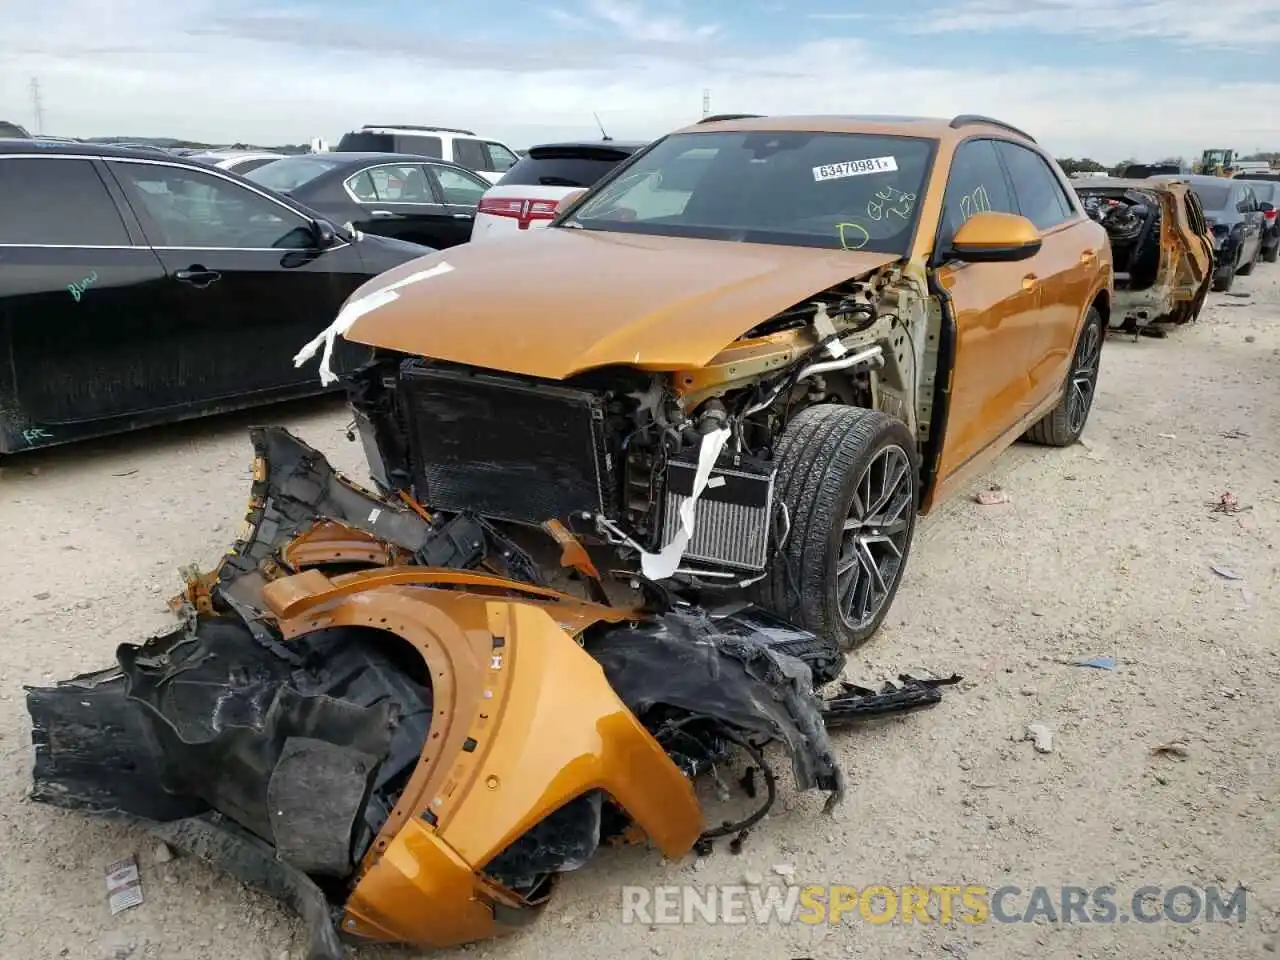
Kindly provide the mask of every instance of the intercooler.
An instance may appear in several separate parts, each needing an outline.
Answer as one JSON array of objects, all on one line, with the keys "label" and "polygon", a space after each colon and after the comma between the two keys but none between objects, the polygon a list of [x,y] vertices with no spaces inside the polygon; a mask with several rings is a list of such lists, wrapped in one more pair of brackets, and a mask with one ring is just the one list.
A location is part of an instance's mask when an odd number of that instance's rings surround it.
[{"label": "intercooler", "polygon": [[412,478],[419,499],[437,511],[472,511],[484,517],[534,524],[584,511],[613,516],[617,490],[605,430],[603,398],[588,391],[494,375],[409,363],[400,370],[400,394],[410,440]]},{"label": "intercooler", "polygon": [[[768,561],[770,520],[772,513],[774,474],[771,464],[744,461],[732,467],[713,467],[707,487],[694,506],[694,533],[684,553],[684,559],[753,571],[763,571]],[[672,460],[668,466],[664,509],[663,544],[670,543],[680,528],[680,508],[692,494],[697,462],[682,460]]]}]

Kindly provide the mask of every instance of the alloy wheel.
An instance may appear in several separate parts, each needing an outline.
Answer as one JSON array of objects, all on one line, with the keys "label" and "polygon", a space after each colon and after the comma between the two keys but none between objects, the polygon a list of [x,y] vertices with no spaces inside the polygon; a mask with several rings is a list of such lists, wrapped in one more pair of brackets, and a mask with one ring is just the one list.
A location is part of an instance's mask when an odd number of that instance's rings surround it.
[{"label": "alloy wheel", "polygon": [[1088,416],[1095,393],[1102,340],[1099,324],[1091,319],[1082,334],[1070,380],[1067,409],[1069,429],[1073,435],[1082,431]]},{"label": "alloy wheel", "polygon": [[858,631],[874,621],[891,594],[902,569],[910,535],[915,497],[915,473],[910,458],[900,446],[890,445],[875,454],[857,482],[848,516],[843,525],[836,575],[837,602],[841,617],[850,628]]}]

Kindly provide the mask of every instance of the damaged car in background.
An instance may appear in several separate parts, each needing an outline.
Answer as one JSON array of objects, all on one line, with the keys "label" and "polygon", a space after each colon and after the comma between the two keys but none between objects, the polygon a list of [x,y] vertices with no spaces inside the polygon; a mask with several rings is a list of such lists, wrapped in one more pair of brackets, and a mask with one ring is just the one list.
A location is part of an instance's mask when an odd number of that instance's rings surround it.
[{"label": "damaged car in background", "polygon": [[310,922],[313,958],[338,957],[339,937],[445,946],[510,931],[537,915],[560,874],[583,864],[601,843],[647,840],[673,859],[725,837],[738,850],[777,795],[771,752],[785,754],[797,787],[838,801],[846,784],[827,729],[936,702],[947,679],[913,675],[876,689],[840,681],[845,652],[870,638],[884,619],[903,575],[917,516],[956,491],[1019,436],[1062,447],[1081,436],[1091,407],[1113,286],[1105,231],[1085,215],[1053,160],[1025,133],[985,117],[944,120],[740,117],[703,123],[661,139],[612,171],[537,234],[434,253],[365,285],[295,359],[300,366],[318,355],[326,384],[337,340],[373,347],[373,359],[344,379],[374,489],[339,476],[321,454],[280,428],[257,428],[248,526],[212,573],[190,570],[177,606],[185,625],[141,645],[121,645],[114,668],[27,691],[36,753],[33,799],[66,807],[144,817],[169,841],[288,901]]},{"label": "damaged car in background", "polygon": [[1076,181],[1073,186],[1089,216],[1104,227],[1110,240],[1115,272],[1115,306],[1109,325],[1127,332],[1162,336],[1166,324],[1182,324],[1195,320],[1201,311],[1214,277],[1214,240],[1198,196],[1187,183],[1176,179],[1128,180],[1110,179]]}]

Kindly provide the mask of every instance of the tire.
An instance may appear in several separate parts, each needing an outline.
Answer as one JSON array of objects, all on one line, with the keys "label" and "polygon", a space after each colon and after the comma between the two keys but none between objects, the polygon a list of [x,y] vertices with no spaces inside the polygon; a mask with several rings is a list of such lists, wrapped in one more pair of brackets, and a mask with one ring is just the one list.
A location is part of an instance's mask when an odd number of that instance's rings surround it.
[{"label": "tire", "polygon": [[1280,258],[1280,242],[1275,245],[1265,250],[1262,255],[1263,262],[1274,263]]},{"label": "tire", "polygon": [[1087,422],[1096,389],[1102,342],[1103,319],[1096,308],[1091,306],[1088,311],[1067,376],[1066,388],[1058,405],[1027,431],[1024,437],[1032,443],[1065,448],[1078,440]]},{"label": "tire", "polygon": [[[919,469],[915,440],[904,423],[881,412],[827,403],[802,410],[786,427],[776,447],[778,499],[787,509],[790,527],[785,544],[772,561],[768,574],[753,590],[753,599],[761,606],[799,626],[835,641],[845,651],[864,644],[876,632],[891,606],[905,568],[914,532],[919,496]],[[872,513],[876,500],[883,504]]]},{"label": "tire", "polygon": [[1229,268],[1227,267],[1220,268],[1213,274],[1213,281],[1211,289],[1216,292],[1226,292],[1230,291],[1234,283],[1236,272],[1238,268],[1238,261],[1234,261]]}]

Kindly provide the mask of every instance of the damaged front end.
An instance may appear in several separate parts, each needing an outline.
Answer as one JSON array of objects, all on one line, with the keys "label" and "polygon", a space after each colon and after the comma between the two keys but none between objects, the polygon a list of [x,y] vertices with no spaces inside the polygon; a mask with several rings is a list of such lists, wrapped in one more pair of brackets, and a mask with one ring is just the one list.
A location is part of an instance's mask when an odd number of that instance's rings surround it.
[{"label": "damaged front end", "polygon": [[[278,427],[252,431],[256,455],[247,529],[214,572],[189,572],[186,592],[174,602],[184,624],[141,645],[121,645],[114,668],[27,692],[35,752],[32,799],[60,807],[142,818],[163,838],[290,904],[308,922],[313,960],[337,960],[343,938],[444,947],[508,932],[536,917],[562,872],[580,867],[602,843],[647,839],[672,859],[726,835],[740,841],[773,803],[775,780],[765,752],[771,743],[787,751],[798,788],[824,791],[834,804],[845,788],[826,727],[938,701],[940,681],[910,680],[882,692],[846,685],[825,702],[815,690],[840,676],[844,658],[832,644],[746,605],[712,611],[655,598],[636,608],[580,599],[541,583],[538,564],[493,526],[466,511],[437,519],[406,496],[371,494],[336,473],[320,454]],[[744,816],[710,826],[695,786],[736,759],[764,777],[767,795]],[[599,584],[579,543],[562,527],[547,529],[572,575]]]},{"label": "damaged front end", "polygon": [[1087,215],[1104,227],[1109,237],[1115,265],[1115,305],[1109,325],[1131,333],[1162,337],[1165,324],[1183,324],[1197,318],[1210,288],[1214,266],[1214,241],[1196,197],[1184,182],[1153,180],[1103,180],[1073,184]]}]

